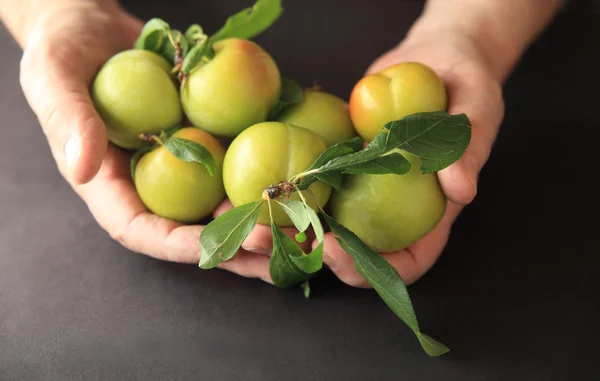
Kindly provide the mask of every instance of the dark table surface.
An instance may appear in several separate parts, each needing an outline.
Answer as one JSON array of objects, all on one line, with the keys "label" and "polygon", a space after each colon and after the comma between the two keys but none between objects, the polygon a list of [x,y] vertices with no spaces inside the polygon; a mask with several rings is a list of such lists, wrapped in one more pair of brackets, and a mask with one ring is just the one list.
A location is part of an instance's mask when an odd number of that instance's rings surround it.
[{"label": "dark table surface", "polygon": [[[171,264],[130,253],[109,238],[57,171],[42,133],[20,90],[18,79],[20,51],[4,30],[0,38],[0,121],[0,380],[400,380],[596,380],[600,333],[598,198],[597,180],[599,123],[596,119],[599,99],[598,61],[590,52],[597,51],[600,21],[598,10],[573,3],[529,50],[505,87],[507,113],[495,149],[481,176],[480,193],[456,223],[448,246],[435,267],[410,290],[423,330],[450,346],[451,353],[433,360],[423,353],[411,332],[389,311],[373,291],[349,288],[327,273],[313,283],[313,297],[307,301],[298,290],[282,291],[256,280],[249,280],[221,271],[201,271],[195,266]],[[419,2],[383,1],[344,1],[288,1],[285,19],[257,40],[274,55],[284,73],[309,85],[314,80],[344,98],[371,60],[398,41],[422,8]],[[248,1],[181,1],[194,12],[141,1],[126,3],[140,17],[160,16],[181,27],[199,20],[212,30],[230,13],[246,5]]]}]

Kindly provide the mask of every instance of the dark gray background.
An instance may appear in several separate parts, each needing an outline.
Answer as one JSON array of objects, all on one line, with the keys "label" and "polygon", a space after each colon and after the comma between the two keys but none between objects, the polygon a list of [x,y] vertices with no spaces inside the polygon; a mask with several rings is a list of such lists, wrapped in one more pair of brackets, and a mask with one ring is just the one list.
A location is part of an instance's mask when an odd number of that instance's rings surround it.
[{"label": "dark gray background", "polygon": [[[298,290],[282,291],[268,285],[220,271],[204,272],[194,267],[166,263],[130,253],[111,240],[57,172],[40,129],[24,99],[18,81],[20,50],[3,29],[0,39],[0,123],[0,380],[395,380],[557,380],[596,379],[600,314],[598,268],[600,251],[597,217],[600,211],[597,182],[599,124],[595,116],[600,98],[597,57],[600,14],[579,1],[569,7],[525,56],[505,88],[507,114],[492,157],[482,173],[479,196],[457,221],[447,248],[435,267],[410,290],[423,330],[450,346],[453,351],[439,359],[427,358],[410,331],[387,308],[373,291],[351,289],[327,273],[313,283],[313,297],[306,301]],[[421,9],[420,1],[287,1],[285,17],[258,41],[274,55],[284,73],[309,85],[316,80],[333,93],[346,97],[369,63],[400,40]],[[127,2],[128,7],[142,18],[161,16],[180,28],[198,20],[212,31],[229,14],[247,5],[250,1],[179,1],[179,8],[154,1]]]}]

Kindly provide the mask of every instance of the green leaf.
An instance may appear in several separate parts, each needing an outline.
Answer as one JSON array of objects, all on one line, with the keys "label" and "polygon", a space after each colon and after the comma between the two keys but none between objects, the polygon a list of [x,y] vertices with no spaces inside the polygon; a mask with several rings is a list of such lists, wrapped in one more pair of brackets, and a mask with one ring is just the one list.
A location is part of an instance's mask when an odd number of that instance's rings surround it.
[{"label": "green leaf", "polygon": [[185,33],[185,37],[191,47],[195,46],[198,42],[199,43],[202,38],[206,36],[204,33],[203,28],[198,24],[194,24],[190,26],[189,26]]},{"label": "green leaf", "polygon": [[421,333],[413,306],[405,284],[393,266],[380,255],[371,249],[352,232],[348,229],[334,220],[321,210],[321,212],[342,248],[351,256],[358,272],[372,285],[375,290],[392,311],[415,333],[425,351],[430,355],[440,355],[447,352],[449,348]]},{"label": "green leaf", "polygon": [[167,32],[170,28],[168,23],[158,18],[153,18],[146,23],[143,28],[134,45],[134,49],[144,49],[159,53],[167,37]]},{"label": "green leaf", "polygon": [[385,150],[400,148],[421,158],[421,170],[425,173],[430,173],[441,170],[458,160],[464,153],[470,142],[471,136],[471,127],[469,119],[465,114],[451,115],[445,112],[428,112],[411,114],[399,120],[388,123],[383,128],[388,131]]},{"label": "green leaf", "polygon": [[[364,141],[359,137],[355,137],[336,144],[325,150],[305,172],[322,168],[326,164],[333,159],[358,152],[361,148]],[[313,183],[318,180],[319,180],[331,186],[335,189],[340,190],[343,176],[340,170],[338,173],[331,171],[328,173],[317,173],[301,178],[298,187],[301,190],[305,190]]]},{"label": "green leaf", "polygon": [[274,284],[278,287],[283,288],[287,288],[298,284],[310,278],[310,275],[298,268],[290,257],[302,257],[304,254],[300,247],[289,237],[272,221],[271,223],[273,244],[273,251],[270,260],[270,264],[269,271]]},{"label": "green leaf", "polygon": [[429,356],[435,357],[440,356],[448,352],[449,352],[449,348],[442,343],[441,343],[427,335],[420,332],[419,331],[416,335],[424,350]]},{"label": "green leaf", "polygon": [[207,269],[213,268],[222,262],[231,259],[239,249],[241,245],[256,225],[261,205],[263,201],[259,200],[236,207],[228,211],[206,225],[200,236],[201,254],[199,265],[200,268]]},{"label": "green leaf", "polygon": [[309,170],[315,169],[323,166],[333,159],[355,153],[360,151],[364,142],[363,138],[355,137],[348,140],[340,142],[330,147],[323,152],[319,156],[315,161],[309,168]]},{"label": "green leaf", "polygon": [[290,257],[295,266],[302,271],[307,274],[312,274],[317,272],[321,270],[323,265],[323,243],[320,243],[312,252],[308,254],[304,254],[303,251],[301,256],[297,256],[293,255]]},{"label": "green leaf", "polygon": [[374,174],[393,174],[402,175],[408,172],[411,166],[409,161],[399,153],[395,152],[388,155],[382,156],[368,162],[355,165],[349,165],[344,171],[345,174],[357,174],[361,173]]},{"label": "green leaf", "polygon": [[316,212],[311,208],[306,208],[310,218],[311,224],[315,233],[315,235],[317,239],[317,241],[321,243],[324,242],[324,230],[320,220]]},{"label": "green leaf", "polygon": [[302,102],[304,98],[304,92],[300,85],[294,81],[288,78],[281,78],[281,93],[278,101],[272,109],[268,120],[276,120],[280,116],[283,111],[292,106],[298,104]]},{"label": "green leaf", "polygon": [[465,114],[451,115],[445,112],[427,112],[409,115],[397,121],[387,123],[382,130],[364,150],[350,152],[337,156],[327,151],[313,163],[310,169],[296,176],[299,180],[298,189],[306,189],[309,185],[318,180],[326,182],[333,186],[338,186],[339,173],[355,174],[360,173],[383,174],[389,173],[404,174],[410,169],[410,164],[401,155],[391,151],[395,149],[401,149],[421,158],[421,172],[430,173],[441,170],[458,160],[464,153],[470,141],[471,135],[471,127]]},{"label": "green leaf", "polygon": [[300,201],[290,200],[283,202],[276,200],[276,201],[290,218],[296,228],[300,232],[304,232],[310,225],[310,217],[304,204]]},{"label": "green leaf", "polygon": [[178,39],[180,44],[182,57],[184,57],[188,54],[189,48],[189,44],[186,38],[182,35],[180,31],[176,30],[171,30],[171,40],[167,34],[167,39],[160,50],[160,54],[172,65],[175,65],[176,46],[173,43],[177,44]]},{"label": "green leaf", "polygon": [[168,151],[181,160],[188,162],[196,162],[204,165],[211,176],[215,177],[216,171],[216,163],[211,153],[204,146],[192,141],[180,138],[170,137],[172,138],[167,139],[164,144]]},{"label": "green leaf", "polygon": [[204,41],[194,46],[188,53],[185,57],[181,69],[184,74],[188,74],[192,72],[192,70],[196,68],[201,62],[205,53],[207,45],[207,40]]},{"label": "green leaf", "polygon": [[267,29],[278,19],[282,12],[281,0],[258,0],[252,7],[243,10],[229,17],[222,28],[211,37],[211,45],[220,40],[228,38],[252,39]]},{"label": "green leaf", "polygon": [[301,284],[301,288],[303,289],[305,298],[307,298],[307,300],[310,296],[310,285],[309,280],[307,280]]},{"label": "green leaf", "polygon": [[[330,171],[332,172],[318,173],[314,175],[314,179],[321,181],[326,184],[338,191],[341,190],[343,181],[343,176],[342,172],[338,172]],[[302,185],[307,187],[306,183]]]},{"label": "green leaf", "polygon": [[133,155],[130,161],[130,174],[132,179],[135,183],[135,172],[137,164],[138,163],[140,158],[145,154],[151,151],[155,147],[151,144],[147,144],[138,149]]}]

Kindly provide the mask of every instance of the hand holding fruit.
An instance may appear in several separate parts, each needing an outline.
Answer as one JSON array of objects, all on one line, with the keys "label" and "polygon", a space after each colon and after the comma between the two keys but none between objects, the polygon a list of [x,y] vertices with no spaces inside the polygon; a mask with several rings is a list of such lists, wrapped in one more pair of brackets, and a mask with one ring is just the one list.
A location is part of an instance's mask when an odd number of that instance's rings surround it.
[{"label": "hand holding fruit", "polygon": [[[86,204],[97,221],[112,237],[133,251],[175,262],[198,263],[200,252],[198,241],[203,225],[182,225],[188,214],[211,215],[218,205],[217,213],[229,205],[216,183],[216,192],[201,196],[206,205],[196,205],[197,209],[178,210],[176,205],[163,205],[175,213],[172,219],[161,218],[149,211],[132,183],[130,171],[130,155],[108,141],[125,148],[137,147],[143,143],[137,136],[139,132],[158,132],[182,121],[183,116],[177,88],[168,76],[172,65],[159,55],[143,50],[131,50],[143,27],[142,22],[129,15],[114,1],[93,2],[74,0],[67,0],[34,6],[25,1],[20,3],[27,15],[27,22],[10,29],[24,49],[20,75],[22,86],[28,102],[39,119],[60,172]],[[221,267],[244,276],[261,278],[269,282],[268,257],[241,250],[239,255]],[[267,247],[271,239],[269,228],[258,225],[248,238],[249,248]],[[144,158],[139,169],[150,168],[156,170],[161,154],[159,150]],[[139,183],[157,181],[146,172],[138,178]],[[142,191],[141,196],[152,207],[151,195]],[[152,187],[138,183],[139,189],[152,191]],[[285,232],[293,236],[289,228]],[[214,152],[220,151],[217,144]]]},{"label": "hand holding fruit", "polygon": [[[409,227],[401,227],[402,222],[387,225],[389,229],[398,228],[397,232],[380,233],[387,228],[382,224],[385,218],[381,215],[379,241],[383,255],[396,269],[408,284],[415,282],[434,264],[445,247],[454,221],[464,206],[472,201],[476,194],[478,175],[487,160],[503,116],[504,107],[501,88],[502,79],[490,66],[477,39],[456,29],[435,36],[420,32],[419,25],[405,41],[375,61],[363,79],[357,83],[350,100],[351,110],[357,130],[366,138],[374,136],[374,131],[368,127],[379,125],[385,119],[396,119],[412,112],[447,110],[451,114],[466,113],[472,124],[472,141],[461,159],[437,174],[441,188],[448,201],[447,206],[441,207],[436,186],[432,185],[429,193],[407,186],[412,176],[413,184],[435,181],[430,175],[411,174],[388,180],[374,175],[369,182],[385,189],[389,202],[381,201],[379,196],[367,192],[368,187],[365,183],[353,185],[332,199],[334,211],[343,216],[339,221],[366,235],[372,233],[365,224],[357,223],[356,216],[344,209],[345,200],[360,202],[356,196],[365,198],[363,205],[367,208],[379,209],[391,218],[390,208],[398,213],[400,219],[409,217],[411,206],[420,201],[427,203],[424,216],[413,215],[411,221],[416,221]],[[326,239],[324,260],[342,281],[353,286],[369,287],[368,283],[356,272],[352,260],[329,235]],[[409,234],[408,246],[399,242],[401,250],[389,250],[380,236],[396,234],[401,242],[403,234]],[[420,237],[418,230],[411,235],[410,230],[423,220],[436,227],[424,237]],[[376,104],[369,104],[368,99],[382,100]],[[395,105],[388,104],[392,99],[400,102]],[[423,226],[422,232],[430,231]]]},{"label": "hand holding fruit", "polygon": [[[254,6],[229,18],[221,30],[208,37],[196,23],[183,34],[159,19],[150,20],[142,30],[140,22],[123,12],[116,2],[91,3],[75,0],[43,5],[24,52],[21,78],[28,101],[40,119],[61,172],[87,204],[99,223],[116,239],[129,249],[172,261],[198,263],[202,269],[220,267],[248,277],[257,277],[283,288],[301,284],[309,296],[309,280],[326,264],[346,284],[363,287],[371,284],[397,316],[411,328],[427,353],[437,357],[449,349],[421,332],[405,288],[433,265],[447,242],[450,229],[461,208],[475,197],[478,174],[488,157],[503,114],[501,83],[509,65],[494,62],[484,43],[463,28],[446,26],[445,34],[434,33],[437,18],[425,17],[402,44],[372,64],[370,74],[357,83],[348,104],[335,96],[312,89],[304,90],[281,76],[274,59],[249,39],[266,29],[281,13],[280,0],[258,0]],[[196,223],[210,216],[217,217],[206,226],[183,224]],[[234,138],[229,148],[216,138]],[[323,221],[332,231],[324,235]],[[123,150],[138,150],[131,157]]]}]

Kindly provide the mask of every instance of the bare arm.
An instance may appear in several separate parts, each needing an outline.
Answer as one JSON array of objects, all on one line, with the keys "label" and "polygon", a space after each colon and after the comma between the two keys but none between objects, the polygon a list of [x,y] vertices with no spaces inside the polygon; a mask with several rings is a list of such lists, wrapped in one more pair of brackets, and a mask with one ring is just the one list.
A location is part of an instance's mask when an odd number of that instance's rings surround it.
[{"label": "bare arm", "polygon": [[503,82],[526,49],[550,23],[554,16],[564,5],[564,0],[434,0],[428,0],[424,12],[411,29],[406,40],[420,39],[425,36],[436,35],[440,36],[451,30],[453,34],[458,30],[476,40],[479,47],[491,70],[499,81]]},{"label": "bare arm", "polygon": [[[84,6],[89,5],[90,0],[0,0],[0,18],[8,30],[22,48],[25,47],[28,38],[35,26],[45,14],[53,13],[53,11],[63,9],[75,5],[80,5]],[[100,1],[91,1],[97,5],[109,9],[116,9],[120,6],[116,0],[102,0]]]}]

